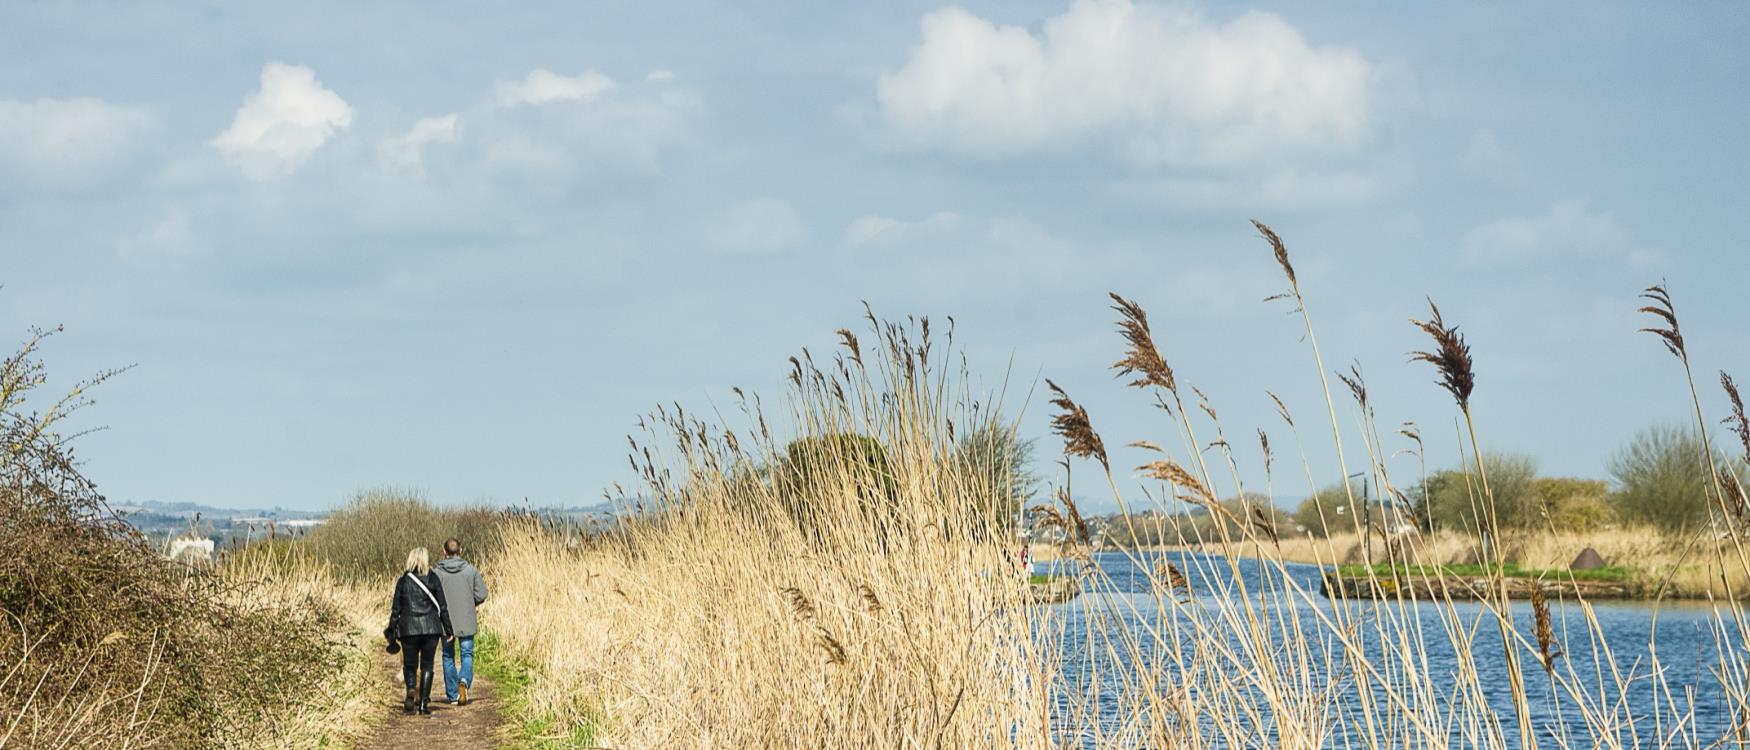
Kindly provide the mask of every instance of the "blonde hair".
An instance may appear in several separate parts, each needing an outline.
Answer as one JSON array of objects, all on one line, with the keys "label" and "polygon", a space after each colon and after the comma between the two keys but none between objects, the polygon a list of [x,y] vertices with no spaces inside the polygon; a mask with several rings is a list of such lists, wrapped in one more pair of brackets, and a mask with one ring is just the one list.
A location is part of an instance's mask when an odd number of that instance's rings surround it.
[{"label": "blonde hair", "polygon": [[414,572],[421,576],[429,574],[430,570],[429,553],[425,547],[415,547],[410,552],[404,565],[404,572]]}]

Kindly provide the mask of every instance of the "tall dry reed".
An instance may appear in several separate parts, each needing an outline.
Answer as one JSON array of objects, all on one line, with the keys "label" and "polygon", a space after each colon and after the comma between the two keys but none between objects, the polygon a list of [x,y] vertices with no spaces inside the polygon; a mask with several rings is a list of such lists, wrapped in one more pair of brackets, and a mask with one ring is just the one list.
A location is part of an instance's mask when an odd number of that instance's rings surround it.
[{"label": "tall dry reed", "polygon": [[[792,357],[788,397],[774,416],[758,398],[739,398],[739,425],[712,424],[675,406],[657,408],[631,446],[640,485],[623,493],[627,512],[618,527],[576,544],[529,521],[510,528],[488,565],[496,596],[485,619],[509,653],[539,667],[529,698],[562,727],[591,726],[603,746],[731,748],[1531,747],[1696,747],[1743,740],[1738,724],[1701,731],[1695,691],[1722,696],[1727,715],[1750,716],[1741,607],[1728,596],[1713,609],[1711,673],[1688,685],[1652,642],[1639,651],[1612,639],[1590,603],[1509,602],[1502,582],[1484,602],[1413,601],[1383,580],[1380,600],[1325,600],[1315,584],[1290,572],[1291,559],[1337,562],[1362,545],[1358,535],[1308,542],[1280,538],[1243,518],[1215,526],[1214,555],[1155,556],[1122,551],[1141,582],[1115,580],[1085,559],[1076,573],[1083,595],[1065,606],[1035,607],[1013,562],[1020,544],[988,495],[997,484],[956,459],[957,437],[989,425],[997,408],[971,391],[948,346],[932,341],[927,320],[881,324],[871,314],[866,340],[841,328],[844,353]],[[1241,461],[1205,395],[1189,411],[1141,303],[1113,296],[1125,353],[1114,366],[1169,416],[1159,430],[1131,444],[1154,453],[1135,492],[1120,486],[1094,415],[1055,383],[1047,383],[1064,454],[1054,489],[1033,515],[1085,541],[1069,482],[1072,469],[1094,468],[1121,509],[1235,511],[1213,499],[1243,496]],[[1471,457],[1479,457],[1472,411],[1477,364],[1456,329],[1434,308],[1418,326],[1436,345],[1424,354],[1464,418]],[[1500,532],[1486,478],[1475,487],[1475,512],[1492,535],[1480,558],[1497,564],[1513,557],[1557,568],[1566,553]],[[1358,367],[1341,376],[1357,403],[1369,472],[1390,502],[1402,503],[1365,384]],[[1391,562],[1431,566],[1478,554],[1470,540],[1440,535],[1383,547]],[[1303,292],[1281,237],[1257,223],[1289,282],[1323,384],[1326,377]],[[1689,557],[1660,557],[1623,535],[1586,538],[1609,557],[1667,561],[1674,579]],[[1718,546],[1706,573],[1736,591],[1748,565],[1731,569],[1730,540]],[[1347,475],[1337,404],[1325,393],[1341,473]],[[1275,400],[1296,444],[1301,438],[1285,403]],[[1621,699],[1630,692],[1659,696],[1644,706]],[[1316,470],[1298,445],[1311,489]],[[1065,544],[1070,558],[1087,554],[1081,544]]]}]

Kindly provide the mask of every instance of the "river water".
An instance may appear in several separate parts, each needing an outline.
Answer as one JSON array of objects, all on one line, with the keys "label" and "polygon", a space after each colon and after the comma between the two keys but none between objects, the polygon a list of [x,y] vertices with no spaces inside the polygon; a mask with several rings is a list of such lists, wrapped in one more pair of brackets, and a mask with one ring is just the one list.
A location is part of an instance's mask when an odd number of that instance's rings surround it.
[{"label": "river water", "polygon": [[[1250,676],[1276,666],[1319,692],[1325,747],[1366,747],[1360,736],[1389,737],[1380,746],[1430,745],[1406,715],[1437,725],[1453,746],[1480,744],[1520,745],[1499,627],[1482,603],[1331,601],[1321,595],[1318,567],[1288,563],[1285,574],[1308,595],[1286,594],[1274,566],[1199,552],[1097,553],[1090,562],[1099,570],[1075,570],[1076,562],[1041,565],[1058,573],[1081,573],[1084,593],[1072,602],[1043,608],[1039,616],[1062,662],[1056,722],[1070,744],[1152,748],[1172,720],[1150,715],[1149,696],[1187,685],[1206,691],[1203,705],[1237,712],[1246,731],[1221,733],[1214,718],[1202,717],[1205,745],[1274,746],[1278,728]],[[1730,659],[1745,664],[1745,652],[1729,611],[1694,603],[1596,602],[1590,622],[1577,601],[1550,601],[1558,672],[1565,685],[1549,677],[1532,651],[1520,651],[1534,729],[1544,747],[1709,747],[1728,735],[1733,713],[1718,670]],[[1245,652],[1237,636],[1224,636],[1236,656],[1217,659],[1220,667],[1187,677],[1169,651],[1194,652],[1193,621],[1218,624],[1202,632],[1228,632],[1239,596],[1263,606],[1270,648]],[[1352,647],[1383,668],[1426,675],[1429,688],[1419,710],[1392,711],[1381,672],[1367,679],[1347,656]],[[1165,607],[1141,565],[1161,570],[1163,561],[1184,572],[1190,590],[1170,592],[1182,605]],[[1535,643],[1531,603],[1514,602],[1514,627]],[[1461,650],[1471,655],[1478,680],[1462,680]],[[1375,728],[1368,730],[1363,690],[1372,690]],[[1382,645],[1411,643],[1415,668],[1401,666],[1405,649]],[[1344,643],[1329,622],[1352,623]],[[1448,635],[1454,627],[1468,634],[1457,639]],[[1466,700],[1460,686],[1476,691]]]}]

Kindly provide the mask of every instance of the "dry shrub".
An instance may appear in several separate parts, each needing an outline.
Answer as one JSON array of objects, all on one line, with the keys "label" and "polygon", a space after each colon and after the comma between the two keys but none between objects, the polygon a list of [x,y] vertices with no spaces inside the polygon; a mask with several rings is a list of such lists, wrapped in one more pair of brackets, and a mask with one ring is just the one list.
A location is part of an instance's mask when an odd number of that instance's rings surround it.
[{"label": "dry shrub", "polygon": [[276,743],[281,723],[304,705],[299,696],[336,673],[339,656],[324,637],[338,623],[335,610],[319,598],[281,607],[216,574],[164,560],[140,534],[114,517],[93,484],[79,472],[66,439],[54,432],[55,425],[80,406],[89,381],[42,412],[31,410],[26,397],[44,382],[44,367],[35,354],[41,334],[0,365],[0,530],[0,548],[6,551],[0,577],[0,650],[0,747],[153,747],[262,746]]}]

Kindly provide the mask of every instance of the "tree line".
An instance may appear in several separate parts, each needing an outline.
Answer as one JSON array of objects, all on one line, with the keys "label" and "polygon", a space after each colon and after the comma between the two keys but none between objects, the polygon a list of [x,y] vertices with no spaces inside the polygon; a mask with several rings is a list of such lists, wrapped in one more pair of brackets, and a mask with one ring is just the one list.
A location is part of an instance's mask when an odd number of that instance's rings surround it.
[{"label": "tree line", "polygon": [[[1534,458],[1522,453],[1485,453],[1483,459],[1494,498],[1495,518],[1501,529],[1583,531],[1613,526],[1649,526],[1672,532],[1703,530],[1719,520],[1720,508],[1712,496],[1712,482],[1702,441],[1695,431],[1666,425],[1645,429],[1613,456],[1609,464],[1610,480],[1539,476]],[[1423,531],[1446,530],[1474,533],[1487,525],[1475,466],[1434,471],[1403,495],[1381,502],[1375,497],[1369,519],[1374,528],[1395,529],[1407,523]],[[1324,488],[1301,503],[1292,516],[1296,532],[1318,536],[1357,529],[1359,512],[1341,484]],[[1721,467],[1732,466],[1741,477],[1744,464],[1715,450],[1714,462]]]}]

